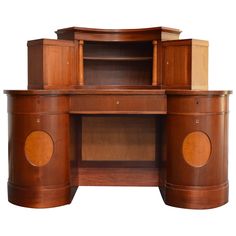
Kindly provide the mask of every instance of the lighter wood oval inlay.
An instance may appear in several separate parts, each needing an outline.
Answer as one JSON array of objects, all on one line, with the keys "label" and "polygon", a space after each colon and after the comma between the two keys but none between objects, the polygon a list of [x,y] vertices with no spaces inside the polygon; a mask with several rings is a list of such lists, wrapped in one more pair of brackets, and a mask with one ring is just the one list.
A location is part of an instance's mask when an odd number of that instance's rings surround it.
[{"label": "lighter wood oval inlay", "polygon": [[194,167],[201,167],[205,165],[207,163],[211,153],[211,142],[208,136],[203,132],[199,131],[194,131],[196,132],[189,133],[185,138],[183,142],[182,149],[184,160],[190,165]]},{"label": "lighter wood oval inlay", "polygon": [[26,158],[32,165],[40,167],[46,165],[50,160],[52,156],[53,152],[53,141],[50,135],[43,131],[32,131],[27,137],[25,143],[24,149]]}]

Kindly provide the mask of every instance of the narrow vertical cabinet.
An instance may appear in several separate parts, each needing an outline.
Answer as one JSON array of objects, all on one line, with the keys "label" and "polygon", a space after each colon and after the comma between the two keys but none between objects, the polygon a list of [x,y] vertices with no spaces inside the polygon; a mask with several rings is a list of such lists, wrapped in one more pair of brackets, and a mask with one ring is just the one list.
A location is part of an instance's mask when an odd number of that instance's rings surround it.
[{"label": "narrow vertical cabinet", "polygon": [[77,84],[77,70],[76,72],[77,64],[77,44],[72,41],[60,40],[43,39],[28,41],[28,89],[41,89],[72,88]]},{"label": "narrow vertical cabinet", "polygon": [[167,41],[162,43],[162,88],[169,89],[207,89],[208,87],[208,42],[203,40],[196,40],[190,39],[188,40],[181,40]]}]

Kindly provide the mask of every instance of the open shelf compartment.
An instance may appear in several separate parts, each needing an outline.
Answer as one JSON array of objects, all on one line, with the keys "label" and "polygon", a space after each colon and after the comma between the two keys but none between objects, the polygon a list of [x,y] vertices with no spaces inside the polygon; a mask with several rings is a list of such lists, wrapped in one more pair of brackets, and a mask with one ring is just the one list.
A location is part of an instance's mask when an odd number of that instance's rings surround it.
[{"label": "open shelf compartment", "polygon": [[152,83],[152,54],[153,56],[152,43],[150,42],[97,42],[85,41],[84,44],[84,84],[87,85],[151,85]]}]

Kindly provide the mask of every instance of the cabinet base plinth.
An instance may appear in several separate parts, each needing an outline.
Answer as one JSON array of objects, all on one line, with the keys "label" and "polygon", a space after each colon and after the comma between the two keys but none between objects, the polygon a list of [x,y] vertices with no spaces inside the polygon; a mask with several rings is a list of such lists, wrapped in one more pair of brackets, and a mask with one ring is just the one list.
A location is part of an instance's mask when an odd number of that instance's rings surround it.
[{"label": "cabinet base plinth", "polygon": [[166,183],[165,198],[165,203],[168,205],[181,208],[196,209],[206,209],[215,208],[223,205],[227,203],[228,201],[228,182],[225,183],[220,185],[214,186],[183,186]]},{"label": "cabinet base plinth", "polygon": [[34,208],[47,208],[60,206],[68,204],[71,202],[71,188],[69,185],[55,188],[39,187],[24,187],[13,185],[15,184],[8,183],[8,201],[13,204],[25,207]]}]

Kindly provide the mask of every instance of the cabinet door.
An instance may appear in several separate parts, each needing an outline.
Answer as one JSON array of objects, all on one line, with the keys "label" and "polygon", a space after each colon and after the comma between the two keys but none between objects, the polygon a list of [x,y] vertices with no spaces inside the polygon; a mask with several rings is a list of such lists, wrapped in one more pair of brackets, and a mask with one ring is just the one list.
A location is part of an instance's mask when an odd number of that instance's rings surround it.
[{"label": "cabinet door", "polygon": [[187,40],[179,40],[177,41],[172,41],[164,42],[162,45],[163,58],[162,65],[163,77],[162,84],[163,88],[180,88],[187,89],[191,87],[191,47],[188,42]]},{"label": "cabinet door", "polygon": [[65,88],[70,87],[74,85],[76,85],[75,74],[75,51],[74,47],[62,44],[63,45],[48,45],[45,47],[44,54],[45,57],[44,62],[44,70],[45,82],[45,86],[49,88]]}]

